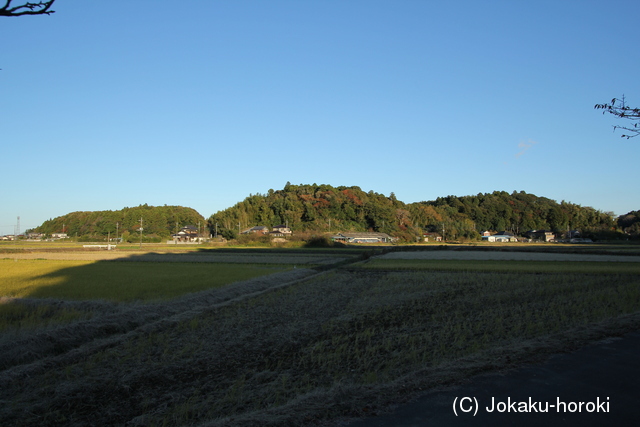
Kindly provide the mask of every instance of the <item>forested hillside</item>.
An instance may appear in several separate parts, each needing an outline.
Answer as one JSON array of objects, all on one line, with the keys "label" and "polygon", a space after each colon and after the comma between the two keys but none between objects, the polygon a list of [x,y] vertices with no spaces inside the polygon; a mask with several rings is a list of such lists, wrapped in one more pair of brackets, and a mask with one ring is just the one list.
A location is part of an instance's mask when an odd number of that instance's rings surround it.
[{"label": "forested hillside", "polygon": [[640,211],[632,211],[628,213],[619,217],[617,221],[618,225],[624,233],[634,236],[640,236]]},{"label": "forested hillside", "polygon": [[446,239],[477,239],[483,230],[508,231],[520,234],[530,230],[542,229],[558,231],[579,230],[585,233],[612,233],[617,226],[611,214],[601,212],[592,208],[564,202],[558,202],[523,192],[508,193],[503,191],[464,197],[449,196],[430,201],[406,204],[396,199],[393,193],[388,196],[371,191],[365,192],[358,187],[333,187],[329,185],[292,185],[288,183],[282,190],[271,190],[266,194],[251,195],[231,208],[218,212],[210,217],[209,224],[212,230],[217,226],[218,233],[232,238],[240,230],[257,225],[273,226],[279,224],[286,224],[296,232],[378,231],[387,233],[407,241],[415,241],[424,231],[441,232],[444,227]]},{"label": "forested hillside", "polygon": [[[267,194],[251,195],[234,206],[211,215],[208,221],[206,234],[217,232],[228,239],[236,237],[239,231],[254,226],[288,225],[295,233],[334,233],[342,231],[375,231],[384,232],[408,242],[419,240],[424,232],[435,232],[444,235],[447,240],[478,239],[483,231],[510,231],[519,236],[531,230],[549,230],[560,232],[579,230],[584,237],[606,238],[624,237],[623,231],[634,237],[640,230],[640,215],[637,210],[614,219],[612,214],[570,203],[556,201],[523,192],[509,193],[502,191],[471,196],[449,196],[430,201],[407,204],[396,199],[393,193],[388,196],[371,191],[366,192],[357,187],[333,187],[329,185],[292,185],[288,183],[282,190],[269,190]],[[165,239],[182,226],[201,224],[204,231],[205,219],[193,209],[179,206],[150,206],[146,205],[114,211],[75,212],[46,221],[32,231],[47,234],[66,232],[71,238],[77,236],[81,239],[101,239],[118,234],[126,240],[137,239],[142,217],[145,238]]]},{"label": "forested hillside", "polygon": [[[443,214],[453,226],[452,231],[456,230],[464,235],[469,235],[468,229],[471,224],[479,233],[485,230],[504,231],[510,231],[517,235],[530,230],[550,230],[554,231],[579,230],[585,233],[595,233],[610,232],[614,230],[616,225],[612,214],[602,212],[590,207],[585,207],[563,201],[559,203],[550,199],[523,192],[514,192],[510,194],[502,190],[491,193],[460,197],[452,196],[438,198],[434,201],[423,202],[416,204],[423,209],[430,207]],[[433,220],[427,226],[433,226]]]},{"label": "forested hillside", "polygon": [[126,207],[121,210],[109,211],[74,212],[46,221],[40,226],[31,231],[50,235],[54,233],[67,233],[70,237],[89,238],[103,238],[110,234],[113,238],[117,233],[126,240],[130,236],[137,236],[141,217],[145,238],[153,237],[164,238],[168,237],[180,227],[188,225],[198,225],[199,221],[204,227],[204,218],[195,209],[178,206],[149,206],[145,204],[133,208]]},{"label": "forested hillside", "polygon": [[292,185],[288,183],[283,190],[271,190],[266,194],[251,195],[234,206],[211,216],[208,225],[213,229],[217,225],[218,232],[226,237],[234,237],[239,230],[256,225],[265,225],[270,227],[284,223],[297,232],[311,231],[318,232],[342,231],[346,230],[361,231],[372,230],[396,234],[411,228],[412,224],[404,222],[410,216],[405,204],[395,199],[392,193],[389,197],[371,191],[367,193],[356,187],[333,187],[329,185]]}]

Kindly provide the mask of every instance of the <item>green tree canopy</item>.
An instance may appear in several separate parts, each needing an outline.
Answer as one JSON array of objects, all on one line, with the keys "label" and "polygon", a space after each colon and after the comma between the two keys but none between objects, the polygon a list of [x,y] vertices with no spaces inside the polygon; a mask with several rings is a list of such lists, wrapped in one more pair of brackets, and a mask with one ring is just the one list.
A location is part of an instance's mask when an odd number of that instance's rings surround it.
[{"label": "green tree canopy", "polygon": [[115,211],[104,211],[74,212],[48,220],[31,231],[45,234],[60,233],[64,232],[70,236],[103,238],[110,234],[113,238],[117,232],[122,233],[127,232],[134,234],[139,232],[141,217],[143,222],[144,235],[152,235],[164,238],[176,232],[176,228],[180,228],[187,225],[197,225],[199,222],[204,229],[204,217],[192,208],[177,206],[160,206],[156,207],[145,204],[137,207],[128,207]]}]

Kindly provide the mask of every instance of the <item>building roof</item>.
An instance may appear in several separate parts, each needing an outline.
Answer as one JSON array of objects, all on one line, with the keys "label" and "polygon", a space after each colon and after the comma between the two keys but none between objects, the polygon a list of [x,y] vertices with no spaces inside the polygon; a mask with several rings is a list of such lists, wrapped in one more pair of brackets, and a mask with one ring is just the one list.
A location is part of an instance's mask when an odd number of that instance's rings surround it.
[{"label": "building roof", "polygon": [[380,232],[348,232],[346,233],[339,233],[341,234],[348,237],[390,237],[388,234]]}]

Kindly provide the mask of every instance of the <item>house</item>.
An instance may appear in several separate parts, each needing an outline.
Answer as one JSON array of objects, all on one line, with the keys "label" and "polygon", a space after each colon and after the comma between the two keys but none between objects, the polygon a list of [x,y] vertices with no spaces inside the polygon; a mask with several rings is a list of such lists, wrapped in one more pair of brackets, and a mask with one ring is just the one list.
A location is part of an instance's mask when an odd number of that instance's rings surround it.
[{"label": "house", "polygon": [[195,242],[199,240],[199,235],[197,227],[192,225],[188,225],[181,228],[177,233],[172,235],[173,241],[176,242]]},{"label": "house", "polygon": [[492,235],[487,235],[488,232],[484,232],[482,238],[483,241],[492,242],[517,242],[517,238],[511,233],[506,231],[502,231]]},{"label": "house", "polygon": [[533,240],[536,240],[548,242],[554,242],[556,238],[555,234],[551,231],[547,230],[532,230],[525,233],[525,235]]},{"label": "house", "polygon": [[264,226],[257,226],[241,231],[241,234],[257,234],[262,235],[270,233],[268,227]]},{"label": "house", "polygon": [[435,242],[441,242],[443,237],[439,234],[434,232],[424,232],[423,235],[424,242],[434,241]]},{"label": "house", "polygon": [[343,233],[339,233],[331,237],[332,241],[335,241],[347,243],[390,243],[395,242],[397,238],[392,237],[385,233],[375,232],[347,232]]},{"label": "house", "polygon": [[52,233],[51,235],[52,239],[61,239],[68,238],[68,237],[67,233]]},{"label": "house", "polygon": [[270,234],[276,236],[288,236],[292,235],[292,232],[290,228],[285,225],[281,224],[281,225],[274,226]]}]

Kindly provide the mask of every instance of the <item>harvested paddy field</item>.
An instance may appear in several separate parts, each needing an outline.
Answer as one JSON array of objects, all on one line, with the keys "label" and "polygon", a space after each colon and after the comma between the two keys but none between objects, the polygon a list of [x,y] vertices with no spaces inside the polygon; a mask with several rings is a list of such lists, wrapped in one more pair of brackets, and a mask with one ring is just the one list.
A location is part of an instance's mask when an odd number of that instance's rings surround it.
[{"label": "harvested paddy field", "polygon": [[601,254],[546,252],[521,251],[455,250],[428,250],[430,251],[391,252],[377,257],[377,258],[391,260],[395,259],[412,260],[495,260],[506,261],[510,260],[515,261],[564,261],[587,262],[625,262],[640,263],[640,256],[636,255],[623,255]]},{"label": "harvested paddy field", "polygon": [[249,251],[237,253],[214,252],[190,252],[186,253],[166,252],[127,252],[100,250],[90,250],[86,251],[44,252],[20,252],[3,255],[8,259],[19,259],[75,260],[86,261],[105,261],[109,260],[143,262],[181,262],[222,263],[263,264],[321,265],[331,264],[343,261],[350,256],[326,254],[304,254],[296,253],[292,254],[282,253],[253,253]]},{"label": "harvested paddy field", "polygon": [[[588,272],[465,271],[369,270],[366,265],[377,261],[374,256],[371,261],[325,271],[297,268],[153,304],[6,298],[0,304],[19,308],[6,320],[0,344],[0,425],[181,425],[226,426],[336,425],[346,420],[375,414],[424,390],[457,382],[478,373],[495,371],[578,347],[590,341],[640,328],[640,275],[614,271],[618,263],[600,262],[601,270]],[[32,312],[30,319],[15,320],[17,312]]]}]

